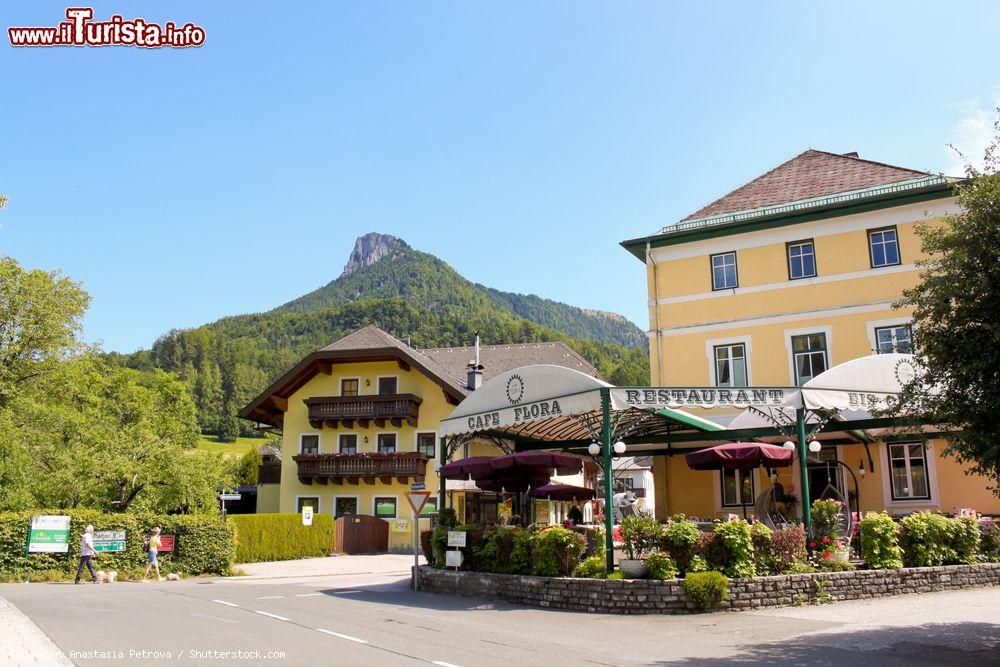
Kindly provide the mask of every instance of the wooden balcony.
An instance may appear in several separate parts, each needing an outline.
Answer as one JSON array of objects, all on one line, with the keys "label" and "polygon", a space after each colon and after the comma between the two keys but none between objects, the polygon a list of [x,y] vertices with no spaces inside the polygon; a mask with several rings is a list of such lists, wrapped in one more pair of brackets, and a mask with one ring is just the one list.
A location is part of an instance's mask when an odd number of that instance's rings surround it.
[{"label": "wooden balcony", "polygon": [[400,452],[396,453],[326,454],[301,454],[292,457],[297,465],[297,475],[300,482],[304,484],[315,482],[322,484],[332,483],[336,485],[347,483],[356,485],[363,481],[368,484],[375,484],[377,480],[389,485],[394,479],[402,483],[423,481],[429,456],[416,452]]},{"label": "wooden balcony", "polygon": [[271,456],[265,456],[263,461],[258,467],[258,485],[265,484],[276,484],[281,482],[281,460]]},{"label": "wooden balcony", "polygon": [[353,428],[355,423],[366,429],[373,423],[382,429],[388,423],[395,427],[400,427],[404,421],[413,426],[417,426],[421,397],[411,394],[392,394],[390,395],[376,395],[321,397],[304,399],[308,409],[309,422],[313,428],[331,427],[336,428],[340,423],[346,428]]}]

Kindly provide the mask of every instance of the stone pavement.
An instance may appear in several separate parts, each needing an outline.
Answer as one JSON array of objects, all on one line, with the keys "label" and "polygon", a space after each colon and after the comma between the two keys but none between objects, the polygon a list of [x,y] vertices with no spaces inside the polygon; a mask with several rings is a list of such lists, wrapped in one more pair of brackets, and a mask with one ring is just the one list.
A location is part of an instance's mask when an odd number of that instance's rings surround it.
[{"label": "stone pavement", "polygon": [[[242,570],[247,574],[239,580],[357,575],[409,575],[414,561],[412,555],[392,554],[378,554],[376,555],[341,555],[329,557],[241,564],[235,565],[234,569]],[[420,564],[425,564],[425,559],[420,555]]]},{"label": "stone pavement", "polygon": [[73,664],[33,622],[5,599],[0,596],[0,665],[20,667],[29,666],[71,665]]}]

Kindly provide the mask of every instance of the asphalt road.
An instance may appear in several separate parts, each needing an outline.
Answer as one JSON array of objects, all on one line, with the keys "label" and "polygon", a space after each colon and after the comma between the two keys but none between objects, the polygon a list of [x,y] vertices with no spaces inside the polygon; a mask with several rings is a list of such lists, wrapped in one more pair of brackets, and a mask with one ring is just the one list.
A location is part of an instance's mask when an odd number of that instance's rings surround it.
[{"label": "asphalt road", "polygon": [[752,612],[677,616],[615,616],[556,611],[410,591],[406,578],[358,576],[242,581],[235,579],[112,585],[32,584],[0,586],[0,594],[26,613],[74,662],[81,665],[186,663],[288,665],[417,665],[480,667],[523,665],[618,665],[674,662],[885,665],[1000,664],[1000,589],[984,589]]}]

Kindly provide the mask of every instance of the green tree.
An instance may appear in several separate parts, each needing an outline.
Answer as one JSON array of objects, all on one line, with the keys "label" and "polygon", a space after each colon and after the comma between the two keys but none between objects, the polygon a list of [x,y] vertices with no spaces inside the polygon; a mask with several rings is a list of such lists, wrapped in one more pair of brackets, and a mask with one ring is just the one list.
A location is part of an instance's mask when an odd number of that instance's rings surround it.
[{"label": "green tree", "polygon": [[26,383],[41,380],[71,354],[80,348],[81,319],[89,303],[89,296],[78,284],[56,271],[26,270],[13,258],[3,256],[0,260],[0,408],[4,407],[18,390],[23,390]]},{"label": "green tree", "polygon": [[918,265],[923,270],[917,286],[904,292],[900,305],[913,307],[917,327],[916,354],[921,372],[904,390],[899,408],[933,424],[946,425],[961,432],[950,440],[949,450],[961,461],[972,464],[971,469],[992,479],[994,483],[1000,481],[1000,440],[997,436],[997,417],[1000,411],[1000,252],[1000,121],[997,122],[997,137],[987,151],[983,169],[967,167],[967,180],[958,187],[958,202],[962,211],[940,224],[921,224],[917,232],[929,257]]}]

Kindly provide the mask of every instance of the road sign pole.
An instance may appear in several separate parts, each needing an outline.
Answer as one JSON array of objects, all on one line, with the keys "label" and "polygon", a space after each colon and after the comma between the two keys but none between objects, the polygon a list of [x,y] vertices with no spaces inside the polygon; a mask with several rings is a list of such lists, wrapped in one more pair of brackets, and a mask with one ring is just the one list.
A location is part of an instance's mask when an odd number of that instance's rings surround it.
[{"label": "road sign pole", "polygon": [[418,516],[415,511],[413,514],[413,526],[412,531],[414,563],[413,586],[414,590],[419,590],[418,582],[419,570],[419,543]]}]

